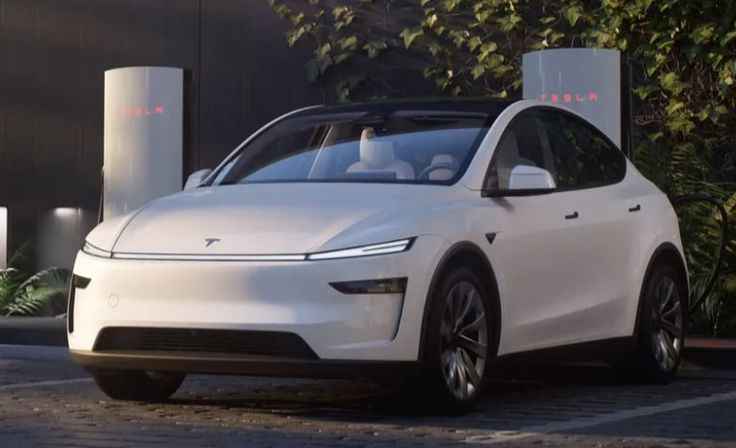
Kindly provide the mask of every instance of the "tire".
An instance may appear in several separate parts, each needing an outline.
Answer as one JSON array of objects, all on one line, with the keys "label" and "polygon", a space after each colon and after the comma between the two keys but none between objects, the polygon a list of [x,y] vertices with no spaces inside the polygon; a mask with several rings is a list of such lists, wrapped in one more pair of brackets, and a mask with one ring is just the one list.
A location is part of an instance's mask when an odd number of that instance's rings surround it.
[{"label": "tire", "polygon": [[647,276],[641,292],[639,314],[635,335],[635,347],[633,353],[622,367],[630,379],[639,382],[665,384],[677,373],[681,360],[685,337],[685,325],[687,313],[687,291],[685,282],[675,268],[669,265],[663,264],[654,267]]},{"label": "tire", "polygon": [[95,371],[93,376],[96,383],[103,393],[112,399],[121,400],[152,402],[164,401],[176,392],[185,378],[185,374],[162,372],[132,371]]},{"label": "tire", "polygon": [[471,409],[482,393],[487,382],[490,360],[495,354],[495,334],[490,325],[493,320],[490,297],[478,275],[474,270],[463,266],[450,267],[442,276],[432,292],[425,338],[423,373],[423,379],[430,392],[429,398],[437,411],[452,414],[463,413]]}]

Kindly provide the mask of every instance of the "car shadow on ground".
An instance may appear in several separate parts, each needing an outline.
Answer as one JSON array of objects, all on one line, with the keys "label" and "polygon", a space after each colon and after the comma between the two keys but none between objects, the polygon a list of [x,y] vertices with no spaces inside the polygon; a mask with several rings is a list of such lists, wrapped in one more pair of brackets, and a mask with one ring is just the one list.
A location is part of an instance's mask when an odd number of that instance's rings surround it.
[{"label": "car shadow on ground", "polygon": [[[442,409],[433,409],[424,398],[429,398],[420,390],[414,390],[407,394],[406,385],[390,387],[368,380],[309,380],[265,379],[240,390],[238,384],[242,380],[235,377],[232,382],[233,389],[218,389],[216,394],[198,392],[199,386],[206,383],[208,376],[196,376],[187,396],[177,395],[169,402],[179,404],[194,404],[254,410],[276,410],[280,412],[297,412],[301,415],[310,414],[323,417],[325,413],[337,416],[358,411],[379,417],[383,415],[400,415],[412,417],[447,415]],[[475,413],[495,409],[499,404],[499,397],[504,402],[509,399],[532,400],[541,393],[566,390],[582,386],[599,386],[608,388],[630,387],[633,383],[606,366],[591,364],[580,365],[540,366],[529,365],[507,366],[492,377],[477,405]]]}]

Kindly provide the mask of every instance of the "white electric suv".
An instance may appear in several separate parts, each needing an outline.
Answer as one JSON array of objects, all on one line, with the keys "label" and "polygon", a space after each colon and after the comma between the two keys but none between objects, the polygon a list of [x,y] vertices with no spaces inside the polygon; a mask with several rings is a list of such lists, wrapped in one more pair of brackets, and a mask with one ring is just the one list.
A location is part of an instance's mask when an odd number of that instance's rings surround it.
[{"label": "white electric suv", "polygon": [[92,372],[100,388],[113,399],[160,400],[174,393],[187,373],[340,377],[411,374],[447,409],[464,410],[480,395],[495,358],[562,347],[606,346],[598,354],[647,380],[664,381],[676,372],[682,351],[688,284],[676,216],[667,197],[637,171],[618,148],[596,128],[571,111],[533,101],[430,100],[384,102],[301,109],[274,120],[245,141],[216,170],[194,173],[183,192],[152,201],[133,213],[103,222],[90,233],[75,263],[68,317],[68,339],[72,357]]}]

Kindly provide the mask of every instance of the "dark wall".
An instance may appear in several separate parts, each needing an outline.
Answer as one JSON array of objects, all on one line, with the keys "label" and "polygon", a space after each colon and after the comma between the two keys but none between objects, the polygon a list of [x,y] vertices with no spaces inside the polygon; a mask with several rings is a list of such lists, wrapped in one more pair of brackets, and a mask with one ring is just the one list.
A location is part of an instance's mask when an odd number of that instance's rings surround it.
[{"label": "dark wall", "polygon": [[165,65],[185,68],[189,74],[186,160],[188,170],[213,166],[252,131],[279,114],[296,107],[318,102],[319,96],[315,88],[306,82],[302,69],[305,55],[287,47],[283,35],[284,25],[262,0],[0,0],[0,206],[8,207],[11,219],[11,245],[15,247],[34,236],[39,217],[48,210],[58,207],[97,208],[100,195],[100,173],[103,155],[103,72],[110,68],[135,65]]},{"label": "dark wall", "polygon": [[307,82],[303,68],[308,54],[287,46],[284,35],[285,25],[263,0],[204,0],[202,4],[200,98],[200,136],[199,166],[212,167],[217,163],[249,134],[268,121],[291,109],[320,102],[321,98],[315,86]]}]

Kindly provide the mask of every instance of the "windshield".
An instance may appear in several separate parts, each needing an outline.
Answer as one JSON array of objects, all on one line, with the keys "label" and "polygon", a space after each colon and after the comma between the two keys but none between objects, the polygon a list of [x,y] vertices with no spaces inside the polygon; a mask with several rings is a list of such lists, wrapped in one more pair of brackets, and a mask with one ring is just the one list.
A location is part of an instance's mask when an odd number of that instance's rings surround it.
[{"label": "windshield", "polygon": [[368,182],[448,184],[456,181],[463,173],[496,115],[486,111],[448,110],[395,110],[386,111],[355,110],[335,113],[319,113],[288,118],[271,127],[240,150],[216,175],[213,185],[221,185],[276,182]]}]

